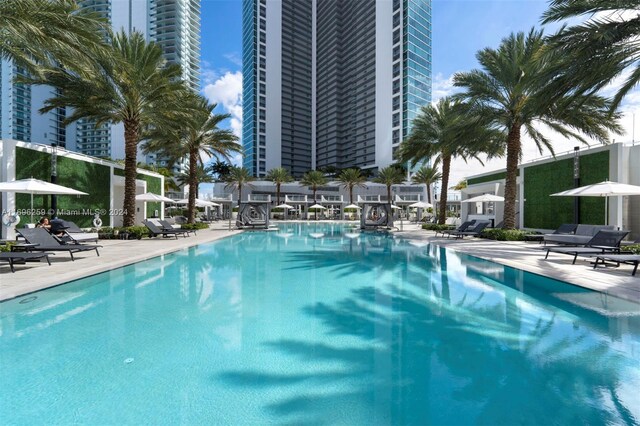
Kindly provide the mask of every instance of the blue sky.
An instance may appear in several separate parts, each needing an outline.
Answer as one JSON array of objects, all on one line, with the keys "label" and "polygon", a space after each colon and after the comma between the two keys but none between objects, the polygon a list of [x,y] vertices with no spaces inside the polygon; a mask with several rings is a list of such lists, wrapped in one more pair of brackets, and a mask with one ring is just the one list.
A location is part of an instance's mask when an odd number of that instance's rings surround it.
[{"label": "blue sky", "polygon": [[[452,92],[451,77],[454,72],[471,70],[477,66],[475,52],[486,47],[497,47],[502,38],[513,32],[527,31],[533,26],[540,27],[540,17],[547,7],[547,0],[432,0],[432,46],[433,98],[436,99]],[[233,118],[228,124],[238,135],[241,127],[241,78],[242,30],[241,26],[242,0],[202,0],[202,47],[203,91],[209,99],[219,104],[219,110],[230,113]],[[469,174],[487,171],[480,163],[456,164],[451,176],[454,182]],[[632,127],[631,111],[636,111],[640,120],[640,95],[629,98],[625,109],[628,113],[623,124],[628,130]],[[524,152],[524,159],[529,160],[541,156],[534,148],[529,146]],[[570,151],[573,146],[572,142],[563,142],[556,148],[557,152]],[[504,167],[504,160],[491,161],[487,166],[492,169]],[[558,28],[559,23],[544,29],[551,32]],[[618,140],[631,140],[630,129],[628,136],[618,137]]]}]

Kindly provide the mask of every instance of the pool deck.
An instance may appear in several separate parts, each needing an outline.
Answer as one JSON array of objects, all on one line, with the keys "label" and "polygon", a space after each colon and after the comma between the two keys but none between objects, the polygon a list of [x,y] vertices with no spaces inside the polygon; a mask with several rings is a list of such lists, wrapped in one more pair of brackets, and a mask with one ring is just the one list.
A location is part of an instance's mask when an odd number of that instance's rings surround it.
[{"label": "pool deck", "polygon": [[72,261],[68,253],[58,252],[54,255],[49,257],[51,261],[51,267],[45,261],[14,265],[17,272],[11,273],[8,262],[0,262],[0,301],[14,298],[29,293],[61,284],[81,278],[121,267],[192,246],[217,240],[241,232],[237,230],[229,231],[226,223],[221,222],[211,225],[210,229],[197,230],[197,235],[192,235],[186,238],[145,238],[141,240],[100,240],[98,244],[103,246],[99,251],[101,256],[97,257],[94,250],[83,253],[74,253],[75,261]]},{"label": "pool deck", "polygon": [[599,265],[597,269],[593,269],[593,262],[596,258],[579,257],[575,265],[572,264],[573,256],[550,253],[548,260],[544,259],[546,251],[541,249],[545,246],[536,242],[501,241],[473,238],[458,239],[435,236],[435,232],[422,230],[415,224],[404,225],[404,230],[394,234],[407,239],[434,244],[501,264],[566,282],[582,287],[635,302],[640,304],[640,272],[631,277],[632,265],[622,265],[618,267],[603,267]]},{"label": "pool deck", "polygon": [[[408,239],[442,246],[519,269],[557,279],[624,299],[640,303],[640,273],[631,277],[631,266],[623,264],[620,268],[603,267],[593,270],[589,258],[579,257],[575,265],[571,264],[572,256],[551,254],[548,260],[544,260],[544,251],[539,249],[544,246],[537,243],[505,242],[471,238],[460,240],[435,237],[434,232],[421,230],[418,225],[404,223],[402,231],[396,231],[395,235]],[[236,230],[229,231],[225,222],[211,225],[211,229],[198,231],[198,235],[179,239],[160,238],[137,240],[101,240],[100,257],[96,257],[95,252],[80,253],[76,254],[76,261],[72,262],[69,255],[61,251],[51,257],[52,266],[48,266],[45,262],[16,265],[16,273],[11,273],[8,264],[4,262],[0,263],[0,301],[17,297],[22,295],[77,279],[113,269],[199,244],[211,242],[241,232]]]}]

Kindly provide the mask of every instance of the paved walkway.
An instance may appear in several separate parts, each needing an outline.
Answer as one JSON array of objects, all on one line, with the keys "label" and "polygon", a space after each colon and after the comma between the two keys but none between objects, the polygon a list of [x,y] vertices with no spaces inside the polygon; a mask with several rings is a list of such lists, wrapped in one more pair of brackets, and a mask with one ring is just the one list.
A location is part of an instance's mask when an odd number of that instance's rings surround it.
[{"label": "paved walkway", "polygon": [[408,225],[404,224],[404,231],[394,233],[404,238],[432,243],[505,265],[556,279],[586,288],[640,303],[640,274],[631,277],[632,266],[624,265],[618,268],[612,267],[605,268],[600,266],[594,271],[591,258],[579,257],[575,265],[572,265],[573,256],[550,253],[548,260],[544,259],[546,251],[540,249],[544,246],[535,242],[503,241],[497,241],[473,238],[457,239],[449,239],[435,236],[434,231],[424,231],[414,224]]},{"label": "paved walkway", "polygon": [[[421,230],[418,225],[403,223],[403,231],[397,231],[395,234],[404,238],[440,245],[502,264],[549,277],[625,299],[640,303],[640,275],[631,277],[631,267],[593,269],[587,258],[579,258],[575,266],[571,264],[572,256],[550,254],[549,260],[544,260],[544,251],[539,250],[541,246],[536,243],[512,242],[499,242],[490,240],[466,238],[462,240],[436,238],[433,232]],[[76,254],[76,261],[72,262],[67,254],[61,252],[51,257],[52,263],[51,268],[45,263],[31,263],[26,266],[16,265],[16,274],[11,274],[7,263],[0,263],[0,300],[4,300],[87,276],[113,269],[195,245],[205,243],[236,234],[242,231],[229,231],[227,223],[217,223],[209,230],[198,231],[198,235],[187,238],[172,239],[108,240],[99,242],[104,246],[100,251],[100,257],[96,257],[94,252]]]},{"label": "paved walkway", "polygon": [[74,253],[75,261],[72,262],[70,256],[64,252],[58,252],[50,257],[52,265],[50,266],[45,262],[31,262],[26,265],[16,265],[16,273],[11,273],[7,262],[0,262],[0,301],[10,299],[25,294],[131,264],[164,254],[180,250],[195,245],[205,243],[236,234],[242,231],[229,231],[226,223],[216,223],[208,230],[199,230],[196,235],[185,238],[145,238],[141,240],[100,240],[99,244],[103,246],[98,258],[94,251],[84,253]]}]

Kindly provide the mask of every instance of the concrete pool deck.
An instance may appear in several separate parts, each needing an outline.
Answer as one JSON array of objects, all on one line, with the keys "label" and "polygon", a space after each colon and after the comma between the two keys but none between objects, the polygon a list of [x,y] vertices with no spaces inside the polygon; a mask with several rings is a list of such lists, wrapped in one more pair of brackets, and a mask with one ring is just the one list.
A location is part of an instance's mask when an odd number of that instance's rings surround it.
[{"label": "concrete pool deck", "polygon": [[88,276],[107,271],[196,245],[210,242],[242,232],[237,230],[228,231],[228,223],[220,222],[212,225],[209,229],[198,230],[196,235],[185,238],[145,238],[141,240],[100,240],[98,244],[104,246],[99,250],[100,256],[96,256],[95,251],[73,254],[76,260],[72,262],[68,253],[58,252],[54,255],[49,257],[51,261],[51,267],[44,261],[25,264],[16,264],[16,272],[11,274],[8,262],[0,262],[0,301],[14,298],[29,293],[51,287]]},{"label": "concrete pool deck", "polygon": [[[443,246],[448,248],[519,269],[556,279],[613,296],[640,303],[640,274],[631,277],[631,266],[625,264],[619,268],[603,267],[593,270],[588,258],[579,258],[575,265],[571,264],[572,256],[551,254],[548,260],[544,260],[545,252],[538,249],[543,246],[536,243],[508,242],[469,238],[462,240],[448,239],[434,236],[434,232],[421,230],[418,225],[404,223],[402,231],[394,232],[397,236],[411,240]],[[179,239],[160,238],[137,240],[101,240],[100,257],[96,257],[95,252],[80,253],[76,255],[76,261],[72,262],[68,254],[60,252],[51,257],[52,266],[48,266],[46,262],[16,265],[16,273],[11,273],[8,264],[4,262],[0,263],[0,301],[5,300],[95,274],[117,268],[199,244],[207,243],[241,232],[236,230],[229,231],[227,223],[220,222],[212,225],[210,229],[198,231],[198,235]]]}]

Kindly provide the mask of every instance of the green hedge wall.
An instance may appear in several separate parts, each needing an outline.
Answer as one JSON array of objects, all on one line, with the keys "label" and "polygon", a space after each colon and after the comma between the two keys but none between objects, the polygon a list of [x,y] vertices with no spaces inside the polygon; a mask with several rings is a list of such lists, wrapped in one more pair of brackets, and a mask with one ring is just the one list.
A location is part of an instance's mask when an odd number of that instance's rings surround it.
[{"label": "green hedge wall", "polygon": [[[489,182],[505,179],[506,177],[506,171],[504,172],[495,173],[490,175],[480,177],[468,179],[467,182],[468,185],[474,185]],[[517,176],[519,176],[519,170],[518,168]]]},{"label": "green hedge wall", "polygon": [[[57,160],[58,184],[79,190],[90,194],[85,196],[57,196],[57,205],[60,218],[73,221],[80,227],[92,227],[93,214],[89,213],[99,209],[108,212],[110,204],[110,167],[65,157],[59,156]],[[20,179],[32,177],[46,181],[50,181],[51,169],[51,154],[25,148],[16,147],[16,179]],[[49,210],[51,195],[34,195],[34,209]],[[16,201],[18,210],[30,208],[30,194],[17,194]],[[102,214],[103,222],[108,222],[106,217]]]},{"label": "green hedge wall", "polygon": [[[147,191],[159,195],[161,192],[161,188],[162,184],[160,178],[144,174],[138,173],[136,179],[140,180],[144,180],[147,184]],[[151,217],[155,214],[155,209],[159,211],[161,207],[161,203],[154,203],[148,202],[146,207],[147,213],[147,217]],[[114,175],[120,176],[124,177],[124,169],[114,168]]]},{"label": "green hedge wall", "polygon": [[[524,175],[524,198],[526,198],[524,216],[524,227],[533,228],[554,229],[563,223],[574,223],[574,197],[550,197],[550,194],[573,188],[573,159],[565,159],[526,168]],[[586,185],[603,181],[609,178],[609,150],[597,153],[580,156],[580,185]],[[580,197],[580,222],[586,224],[604,224],[605,207],[603,198],[593,197]]]}]

